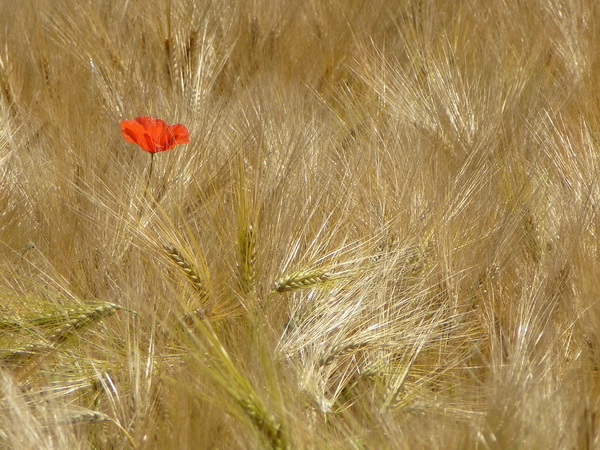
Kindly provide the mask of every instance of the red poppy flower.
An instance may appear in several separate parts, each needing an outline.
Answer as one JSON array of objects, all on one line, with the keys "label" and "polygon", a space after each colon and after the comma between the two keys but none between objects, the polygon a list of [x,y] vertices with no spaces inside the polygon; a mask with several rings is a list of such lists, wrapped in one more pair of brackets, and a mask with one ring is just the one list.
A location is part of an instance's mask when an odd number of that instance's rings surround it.
[{"label": "red poppy flower", "polygon": [[126,141],[138,144],[145,151],[152,153],[169,150],[178,144],[185,144],[189,143],[189,133],[186,127],[181,124],[169,125],[161,120],[145,116],[141,116],[134,119],[120,122],[122,133]]}]

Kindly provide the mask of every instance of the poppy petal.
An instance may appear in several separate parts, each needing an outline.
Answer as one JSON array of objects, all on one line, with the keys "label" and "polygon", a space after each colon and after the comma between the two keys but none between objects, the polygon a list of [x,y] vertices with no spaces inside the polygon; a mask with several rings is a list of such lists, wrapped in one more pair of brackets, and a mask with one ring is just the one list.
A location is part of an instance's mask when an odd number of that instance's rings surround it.
[{"label": "poppy petal", "polygon": [[178,144],[189,143],[189,133],[186,127],[180,124],[170,126],[164,121],[146,116],[141,116],[134,119],[121,122],[122,133],[126,141],[138,144],[144,150],[151,153],[162,151],[169,150]]},{"label": "poppy petal", "polygon": [[167,145],[168,133],[168,125],[163,121],[159,119],[155,119],[150,117],[142,116],[134,119],[143,126],[148,137],[148,141],[151,148],[150,153],[168,150],[169,146]]},{"label": "poppy petal", "polygon": [[183,124],[177,124],[170,127],[170,129],[174,137],[177,144],[186,144],[190,142],[189,131]]},{"label": "poppy petal", "polygon": [[150,151],[150,149],[144,136],[146,134],[144,128],[138,123],[132,120],[121,122],[122,133],[126,141],[138,144],[146,151]]}]

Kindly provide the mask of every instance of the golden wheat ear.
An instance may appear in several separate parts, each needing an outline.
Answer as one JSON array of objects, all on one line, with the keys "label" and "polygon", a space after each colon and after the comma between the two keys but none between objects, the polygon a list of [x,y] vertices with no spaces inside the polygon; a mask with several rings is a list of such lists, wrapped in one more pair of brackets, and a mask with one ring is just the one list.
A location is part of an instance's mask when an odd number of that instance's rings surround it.
[{"label": "golden wheat ear", "polygon": [[311,269],[309,270],[301,270],[283,276],[274,282],[275,291],[280,292],[287,292],[310,288],[324,283],[332,279],[334,275],[327,271],[320,269]]},{"label": "golden wheat ear", "polygon": [[201,303],[200,307],[196,309],[192,312],[185,315],[190,317],[188,319],[184,318],[185,321],[190,320],[192,316],[196,316],[200,318],[208,318],[207,303],[209,296],[205,281],[199,274],[194,265],[173,245],[163,245],[163,249],[171,260],[183,273],[193,288],[197,291],[199,299]]}]

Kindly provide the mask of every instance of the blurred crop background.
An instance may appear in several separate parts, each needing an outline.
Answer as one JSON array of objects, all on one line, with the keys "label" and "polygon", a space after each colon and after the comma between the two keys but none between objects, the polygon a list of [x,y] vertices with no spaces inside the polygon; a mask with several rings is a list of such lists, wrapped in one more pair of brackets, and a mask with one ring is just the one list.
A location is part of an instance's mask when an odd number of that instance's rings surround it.
[{"label": "blurred crop background", "polygon": [[[1,0],[0,5],[0,448],[591,448],[598,447],[600,336],[600,187],[600,3],[593,0],[455,0],[308,0],[211,0]],[[122,139],[119,122],[144,114],[189,127],[192,142],[156,155],[148,192],[150,155]]]}]

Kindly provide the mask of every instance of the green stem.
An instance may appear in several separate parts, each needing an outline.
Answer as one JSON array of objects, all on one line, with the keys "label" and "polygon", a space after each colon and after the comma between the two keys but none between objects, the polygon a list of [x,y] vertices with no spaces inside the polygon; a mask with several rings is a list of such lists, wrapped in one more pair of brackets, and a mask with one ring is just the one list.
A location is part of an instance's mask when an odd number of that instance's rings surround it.
[{"label": "green stem", "polygon": [[154,158],[155,154],[153,153],[151,153],[151,160],[150,165],[147,182],[145,190],[145,196],[146,196],[149,190],[149,187],[153,171],[154,162]]},{"label": "green stem", "polygon": [[266,300],[263,306],[263,311],[268,311],[274,296],[277,295],[277,291],[276,290],[272,290],[268,295]]},{"label": "green stem", "polygon": [[143,213],[143,208],[149,193],[149,189],[153,171],[154,161],[154,153],[151,153],[151,159],[150,166],[148,174],[146,186],[144,192],[143,201],[139,211],[140,217],[140,219]]}]

